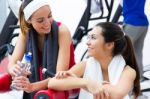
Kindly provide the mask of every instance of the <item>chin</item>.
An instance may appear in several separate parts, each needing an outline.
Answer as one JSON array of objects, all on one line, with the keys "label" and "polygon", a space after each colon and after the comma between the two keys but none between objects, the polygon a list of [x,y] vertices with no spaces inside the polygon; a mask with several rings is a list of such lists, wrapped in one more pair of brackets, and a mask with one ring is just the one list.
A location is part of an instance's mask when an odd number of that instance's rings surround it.
[{"label": "chin", "polygon": [[48,30],[46,31],[42,32],[46,34],[50,33],[50,30]]},{"label": "chin", "polygon": [[92,54],[88,52],[88,56],[90,57],[94,56]]}]

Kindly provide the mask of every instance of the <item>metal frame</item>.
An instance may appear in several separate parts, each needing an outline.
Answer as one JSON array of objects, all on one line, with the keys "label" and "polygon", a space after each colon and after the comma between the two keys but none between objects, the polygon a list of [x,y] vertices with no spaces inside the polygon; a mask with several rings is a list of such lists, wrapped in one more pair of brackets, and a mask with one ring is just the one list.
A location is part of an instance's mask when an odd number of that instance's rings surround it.
[{"label": "metal frame", "polygon": [[[106,19],[107,22],[110,21],[110,18],[113,6],[114,0],[111,0],[110,4],[109,5],[108,0],[104,0],[104,3],[103,0],[99,0],[99,6],[101,11],[101,15],[97,17],[91,18],[92,13],[91,15],[90,11],[91,7],[91,1],[93,0],[88,0],[87,3],[87,8],[86,8],[82,17],[73,36],[74,47],[75,49],[77,45],[81,40],[84,35],[88,35],[86,34],[92,29],[88,29],[89,23],[89,21],[97,20],[102,19]],[[102,5],[106,4],[106,7],[108,11],[108,13],[105,17],[104,14],[104,6]]]}]

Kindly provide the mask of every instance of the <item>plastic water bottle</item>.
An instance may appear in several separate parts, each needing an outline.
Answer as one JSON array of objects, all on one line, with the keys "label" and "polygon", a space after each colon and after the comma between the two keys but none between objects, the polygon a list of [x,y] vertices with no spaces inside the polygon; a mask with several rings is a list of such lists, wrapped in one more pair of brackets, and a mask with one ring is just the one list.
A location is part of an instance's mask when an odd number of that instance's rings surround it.
[{"label": "plastic water bottle", "polygon": [[[21,62],[18,64],[21,68],[20,74],[19,72],[17,75],[18,76],[26,76],[32,73],[30,71],[31,66],[32,54],[31,52],[27,52],[29,53],[25,54]],[[15,85],[12,83],[11,85],[11,89],[17,89]]]},{"label": "plastic water bottle", "polygon": [[25,55],[24,56],[24,57],[20,65],[21,67],[21,71],[19,75],[17,76],[22,75],[23,76],[30,73],[31,63],[32,58],[32,54],[33,53],[29,52]]}]

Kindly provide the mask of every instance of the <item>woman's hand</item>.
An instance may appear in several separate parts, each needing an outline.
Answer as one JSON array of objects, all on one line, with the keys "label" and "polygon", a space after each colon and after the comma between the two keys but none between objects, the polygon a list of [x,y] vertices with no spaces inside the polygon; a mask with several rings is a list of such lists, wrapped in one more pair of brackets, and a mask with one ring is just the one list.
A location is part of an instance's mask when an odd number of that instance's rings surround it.
[{"label": "woman's hand", "polygon": [[19,75],[20,73],[21,75],[21,67],[19,66],[20,62],[21,61],[17,61],[17,64],[15,64],[9,68],[8,67],[8,71],[12,77],[13,78]]},{"label": "woman's hand", "polygon": [[22,68],[21,69],[21,65],[24,65],[19,61],[16,62],[18,63],[13,66],[12,65],[10,69],[9,70],[10,75],[11,73],[12,78],[19,76],[26,76],[31,74],[32,73],[28,70],[30,69]]},{"label": "woman's hand", "polygon": [[56,79],[62,79],[68,77],[68,76],[77,77],[75,74],[71,73],[68,71],[59,71],[55,76]]},{"label": "woman's hand", "polygon": [[107,84],[109,83],[105,81],[101,83],[97,81],[89,80],[88,78],[86,88],[82,88],[93,94],[94,99],[109,99],[110,97],[109,98],[109,93],[108,92],[104,90],[103,85],[103,84]]},{"label": "woman's hand", "polygon": [[27,77],[23,76],[18,76],[17,78],[16,76],[12,82],[15,87],[19,90],[23,90],[29,93],[33,91],[32,89],[32,85]]},{"label": "woman's hand", "polygon": [[108,81],[103,81],[102,84],[101,88],[102,87],[101,89],[103,90],[101,90],[97,93],[93,94],[94,99],[110,99],[110,95],[109,94],[103,87],[103,85],[110,84]]},{"label": "woman's hand", "polygon": [[94,99],[110,99],[109,93],[104,90],[95,94],[93,94]]}]

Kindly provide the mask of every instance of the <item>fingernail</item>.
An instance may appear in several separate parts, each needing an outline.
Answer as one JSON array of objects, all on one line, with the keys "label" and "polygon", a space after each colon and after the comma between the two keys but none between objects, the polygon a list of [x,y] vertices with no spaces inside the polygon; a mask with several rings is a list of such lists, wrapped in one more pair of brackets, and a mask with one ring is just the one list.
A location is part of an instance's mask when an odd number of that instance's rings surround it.
[{"label": "fingernail", "polygon": [[109,96],[109,93],[105,91],[106,96]]}]

